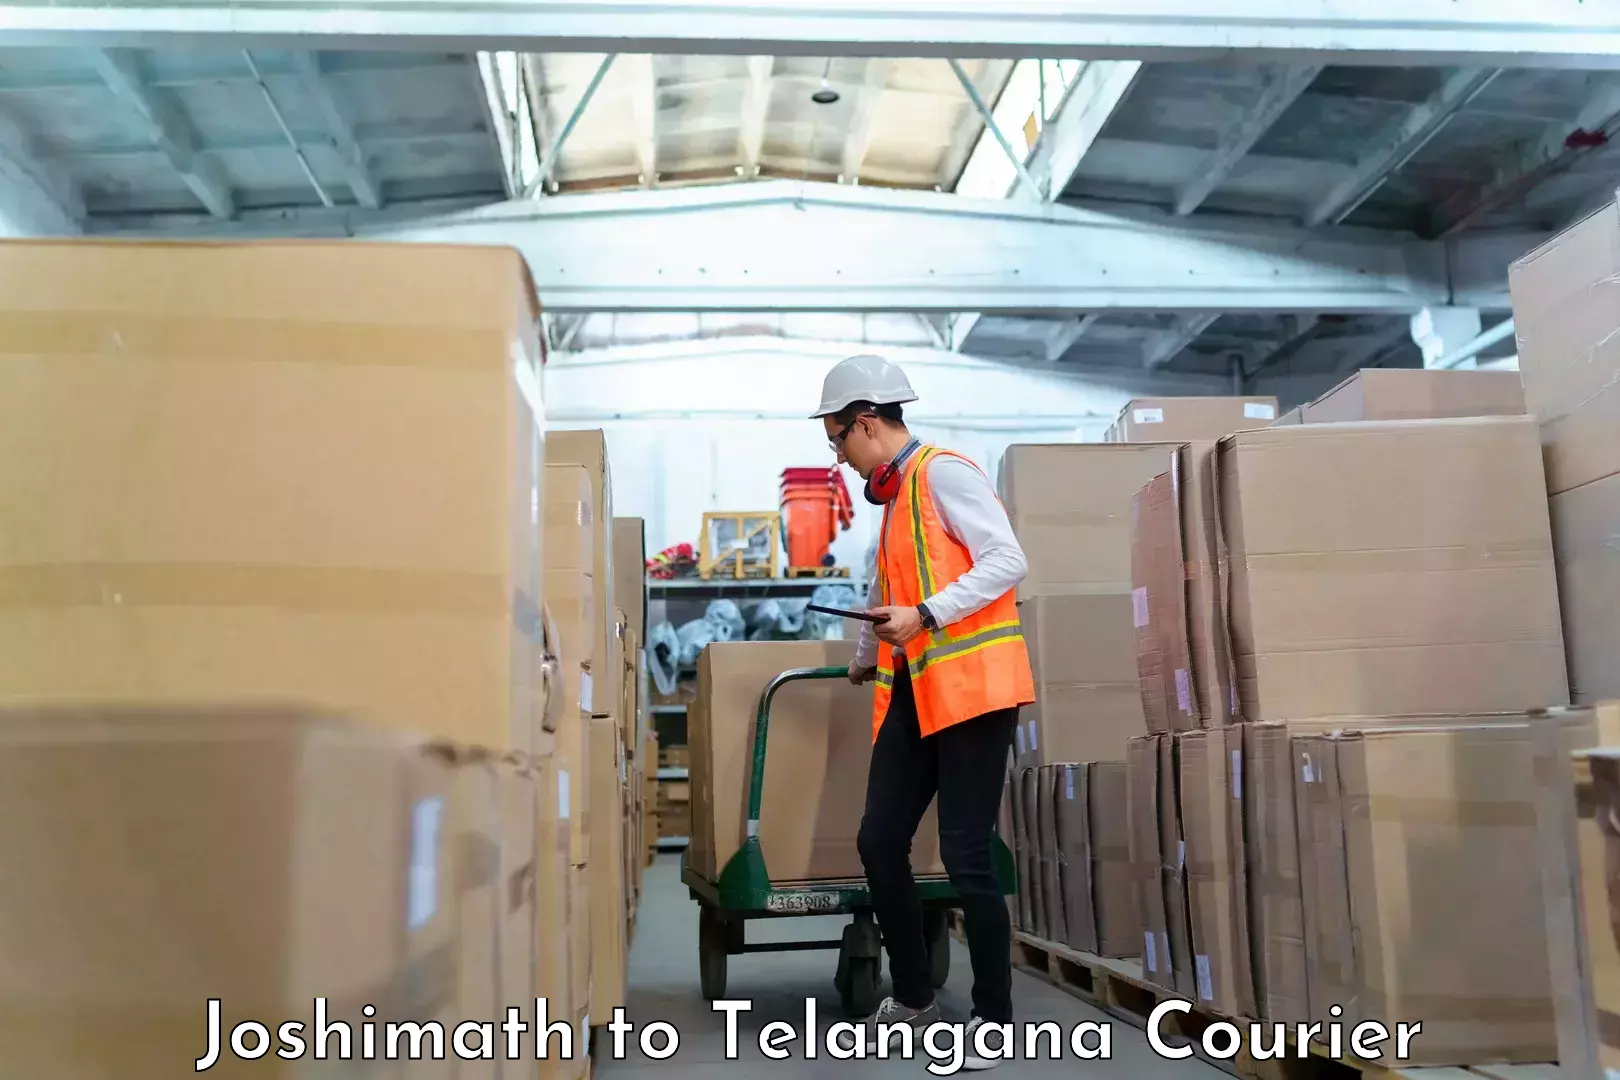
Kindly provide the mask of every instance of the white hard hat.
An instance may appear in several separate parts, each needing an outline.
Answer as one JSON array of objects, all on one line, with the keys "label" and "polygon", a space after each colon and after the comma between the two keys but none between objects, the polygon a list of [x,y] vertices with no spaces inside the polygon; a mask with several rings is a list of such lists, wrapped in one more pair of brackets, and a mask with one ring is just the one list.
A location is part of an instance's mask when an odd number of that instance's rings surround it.
[{"label": "white hard hat", "polygon": [[896,365],[880,356],[869,354],[862,354],[847,358],[832,368],[825,378],[821,404],[811,419],[821,418],[838,412],[857,401],[867,401],[876,404],[900,404],[915,401],[917,397],[903,371]]}]

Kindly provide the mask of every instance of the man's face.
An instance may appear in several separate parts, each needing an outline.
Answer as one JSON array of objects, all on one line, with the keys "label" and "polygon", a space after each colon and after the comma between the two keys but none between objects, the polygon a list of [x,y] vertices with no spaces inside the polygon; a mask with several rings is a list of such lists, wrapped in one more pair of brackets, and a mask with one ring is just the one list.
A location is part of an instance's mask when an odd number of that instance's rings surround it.
[{"label": "man's face", "polygon": [[834,416],[824,417],[824,428],[839,463],[850,465],[863,480],[870,479],[873,472],[885,459],[881,449],[875,438],[876,417],[870,414],[861,414],[851,425],[841,424]]}]

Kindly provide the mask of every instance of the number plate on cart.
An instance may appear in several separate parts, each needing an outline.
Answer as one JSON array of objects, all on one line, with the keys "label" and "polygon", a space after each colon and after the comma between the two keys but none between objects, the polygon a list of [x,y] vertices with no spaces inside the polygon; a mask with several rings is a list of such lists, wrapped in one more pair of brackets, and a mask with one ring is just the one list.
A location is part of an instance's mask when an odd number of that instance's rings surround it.
[{"label": "number plate on cart", "polygon": [[766,899],[766,909],[773,912],[796,913],[806,913],[836,910],[839,905],[839,897],[836,893],[814,892],[802,893],[770,893]]}]

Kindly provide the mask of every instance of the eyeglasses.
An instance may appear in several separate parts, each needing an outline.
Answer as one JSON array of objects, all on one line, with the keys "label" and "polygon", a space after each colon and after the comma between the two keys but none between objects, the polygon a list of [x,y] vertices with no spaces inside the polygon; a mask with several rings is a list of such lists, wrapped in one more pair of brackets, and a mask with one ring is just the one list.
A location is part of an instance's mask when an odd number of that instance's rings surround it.
[{"label": "eyeglasses", "polygon": [[842,444],[848,437],[858,422],[860,417],[858,416],[829,441],[829,448],[836,454],[842,454]]}]

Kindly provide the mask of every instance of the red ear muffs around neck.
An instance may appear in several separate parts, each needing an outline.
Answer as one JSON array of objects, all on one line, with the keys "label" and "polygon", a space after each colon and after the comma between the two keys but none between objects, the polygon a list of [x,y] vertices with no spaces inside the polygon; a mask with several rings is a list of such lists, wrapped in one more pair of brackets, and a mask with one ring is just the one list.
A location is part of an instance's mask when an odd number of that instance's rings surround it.
[{"label": "red ear muffs around neck", "polygon": [[864,496],[870,504],[881,506],[893,501],[899,494],[901,487],[902,472],[892,461],[879,466],[870,479],[866,482]]},{"label": "red ear muffs around neck", "polygon": [[921,444],[918,440],[912,439],[893,460],[878,467],[865,484],[864,496],[868,502],[874,505],[881,506],[893,501],[898,495],[901,489],[903,476],[902,465]]}]

